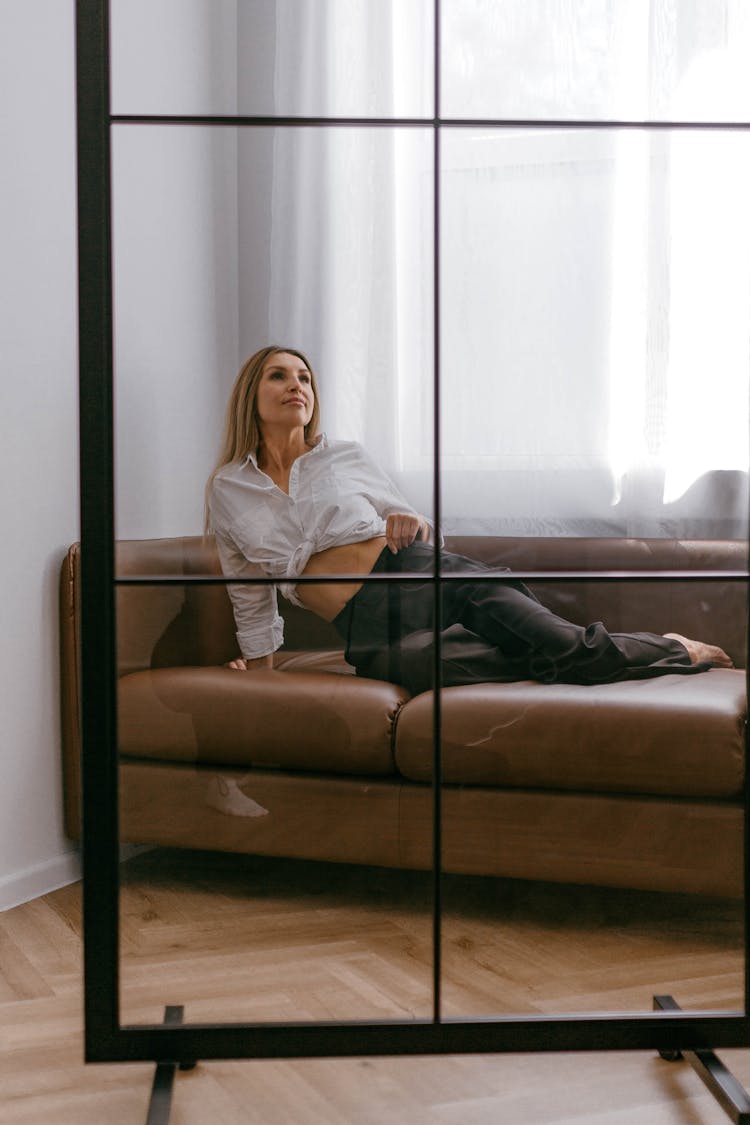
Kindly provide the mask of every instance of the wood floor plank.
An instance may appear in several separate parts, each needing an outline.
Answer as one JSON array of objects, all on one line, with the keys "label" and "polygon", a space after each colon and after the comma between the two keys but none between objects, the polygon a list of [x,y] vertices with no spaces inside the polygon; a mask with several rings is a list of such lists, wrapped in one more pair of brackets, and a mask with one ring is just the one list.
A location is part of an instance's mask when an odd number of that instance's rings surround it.
[{"label": "wood floor plank", "polygon": [[26,955],[19,943],[2,930],[0,930],[0,1003],[21,999],[33,999],[40,996],[53,996],[53,990]]},{"label": "wood floor plank", "polygon": [[[379,871],[246,857],[153,851],[125,864],[121,891],[123,1015],[127,1021],[161,1023],[165,1003],[184,1003],[189,1021],[395,1018],[430,1016],[432,957],[430,883],[420,873]],[[665,1063],[651,1051],[602,1054],[208,1062],[177,1076],[171,1125],[403,1125],[723,1125],[727,1119],[686,1063]],[[672,991],[684,1006],[726,1008],[738,1003],[742,987],[742,907],[726,901],[452,877],[446,884],[449,911],[442,931],[445,1014],[645,1010],[654,991]],[[72,886],[0,915],[0,1125],[127,1125],[144,1120],[154,1066],[143,1064],[86,1066],[83,1062],[79,887]],[[750,1051],[722,1052],[740,1080],[750,1084]]]}]

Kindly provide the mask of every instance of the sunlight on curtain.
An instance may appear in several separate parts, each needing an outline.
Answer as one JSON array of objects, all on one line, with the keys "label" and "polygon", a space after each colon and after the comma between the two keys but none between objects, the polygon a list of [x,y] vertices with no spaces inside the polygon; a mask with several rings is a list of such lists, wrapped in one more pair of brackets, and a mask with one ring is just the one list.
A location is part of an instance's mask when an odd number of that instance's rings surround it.
[{"label": "sunlight on curtain", "polygon": [[[425,312],[432,302],[431,129],[339,128],[278,130],[274,139],[269,318],[272,338],[296,342],[317,361],[324,400],[324,427],[331,436],[359,440],[389,469],[398,469],[401,444],[409,441],[410,420],[400,412],[404,385],[417,390],[421,415],[432,416],[432,354],[423,337]],[[304,115],[320,113],[374,117],[393,115],[429,117],[432,103],[432,21],[430,0],[314,0],[303,5],[277,0],[276,38],[285,45],[283,64],[276,69],[275,97],[277,110]]]},{"label": "sunlight on curtain", "polygon": [[[690,184],[690,191],[674,192],[671,200],[673,284],[671,290],[670,324],[675,325],[668,372],[668,426],[665,445],[665,501],[679,497],[697,477],[712,470],[742,470],[748,465],[750,330],[750,133],[718,133],[703,138],[699,147],[686,135],[673,137],[671,156],[675,184]],[[686,114],[698,103],[749,107],[750,9],[732,5],[735,34],[727,50],[714,50],[696,58],[687,71],[681,92]]]},{"label": "sunlight on curtain", "polygon": [[[548,129],[455,129],[445,126],[442,141],[442,366],[444,511],[447,531],[558,534],[743,535],[746,519],[750,288],[749,143],[745,132]],[[320,367],[328,432],[364,441],[424,509],[430,506],[432,333],[432,130],[365,130],[279,131],[273,143],[269,319],[273,336],[309,349]],[[459,117],[590,118],[740,120],[750,113],[748,67],[750,12],[741,0],[443,0],[443,114]],[[275,98],[277,112],[431,115],[430,4],[412,0],[313,0],[306,5],[277,0]]]},{"label": "sunlight on curtain", "polygon": [[[746,484],[741,475],[748,465],[748,375],[750,371],[750,225],[745,201],[750,189],[750,137],[743,131],[620,134],[617,141],[613,235],[614,283],[610,338],[611,410],[609,428],[609,457],[618,487],[618,504],[630,533],[651,532],[655,522],[689,521],[709,504],[716,534],[741,534],[746,512]],[[704,6],[652,5],[650,13],[638,4],[629,9],[621,26],[628,48],[617,82],[647,107],[653,90],[671,90],[671,111],[676,120],[739,119],[750,110],[750,89],[746,75],[750,22],[747,6],[714,4],[711,24]],[[658,27],[662,40],[681,43],[683,60],[665,53],[656,60],[649,53],[649,28]]]},{"label": "sunlight on curtain", "polygon": [[750,327],[747,319],[750,295],[750,136],[713,135],[692,146],[688,137],[673,138],[671,158],[676,182],[690,184],[690,192],[674,190],[672,201],[672,273],[669,316],[671,332],[669,355],[664,452],[665,502],[679,498],[700,475],[713,470],[740,470],[748,465],[748,370],[750,363]]}]

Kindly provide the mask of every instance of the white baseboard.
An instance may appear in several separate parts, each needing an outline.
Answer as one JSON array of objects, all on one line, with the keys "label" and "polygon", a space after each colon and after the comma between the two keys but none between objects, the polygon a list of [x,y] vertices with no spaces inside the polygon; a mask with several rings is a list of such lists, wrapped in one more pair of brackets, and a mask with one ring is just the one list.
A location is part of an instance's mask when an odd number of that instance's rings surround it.
[{"label": "white baseboard", "polygon": [[0,911],[7,910],[76,881],[81,878],[81,868],[79,852],[75,850],[14,873],[0,880]]},{"label": "white baseboard", "polygon": [[[82,873],[80,853],[77,849],[6,877],[0,880],[0,912],[10,909],[81,879]],[[121,844],[119,852],[119,858],[121,863],[153,849],[153,845],[143,845]]]}]

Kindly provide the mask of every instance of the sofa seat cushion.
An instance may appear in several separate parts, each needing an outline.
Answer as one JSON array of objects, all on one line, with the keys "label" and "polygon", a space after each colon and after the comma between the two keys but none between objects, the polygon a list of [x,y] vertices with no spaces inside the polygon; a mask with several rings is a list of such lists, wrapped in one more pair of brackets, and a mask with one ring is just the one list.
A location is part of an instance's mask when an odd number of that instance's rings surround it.
[{"label": "sofa seat cushion", "polygon": [[346,662],[343,651],[334,650],[290,651],[282,649],[274,654],[274,668],[286,671],[307,671],[330,672],[351,676],[355,675],[355,668]]},{"label": "sofa seat cushion", "polygon": [[[742,795],[746,693],[745,671],[714,669],[694,676],[669,675],[653,679],[592,686],[542,684],[529,681],[507,684],[482,684],[449,688],[442,691],[442,770],[445,783],[473,785],[728,798]],[[429,781],[432,773],[433,693],[426,693],[411,700],[399,716],[396,737],[396,766],[404,777],[416,781]]]},{"label": "sofa seat cushion", "polygon": [[387,683],[315,670],[293,671],[263,670],[245,673],[215,666],[153,669],[131,673],[118,680],[118,729],[120,753],[134,758],[218,765],[250,765],[315,772],[382,776],[393,775],[392,734],[395,717],[408,696],[402,689]]}]

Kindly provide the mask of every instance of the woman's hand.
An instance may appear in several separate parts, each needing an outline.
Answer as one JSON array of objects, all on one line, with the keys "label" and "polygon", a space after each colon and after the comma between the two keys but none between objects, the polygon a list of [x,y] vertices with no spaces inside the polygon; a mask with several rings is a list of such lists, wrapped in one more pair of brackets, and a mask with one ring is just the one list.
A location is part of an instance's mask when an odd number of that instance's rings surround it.
[{"label": "woman's hand", "polygon": [[391,552],[395,554],[401,549],[410,546],[418,538],[425,540],[429,537],[429,526],[423,517],[405,513],[393,513],[387,517],[385,534],[387,545]]},{"label": "woman's hand", "polygon": [[266,656],[253,659],[246,659],[241,657],[226,663],[224,667],[234,670],[245,671],[251,671],[260,668],[273,668],[273,657],[271,653]]}]

